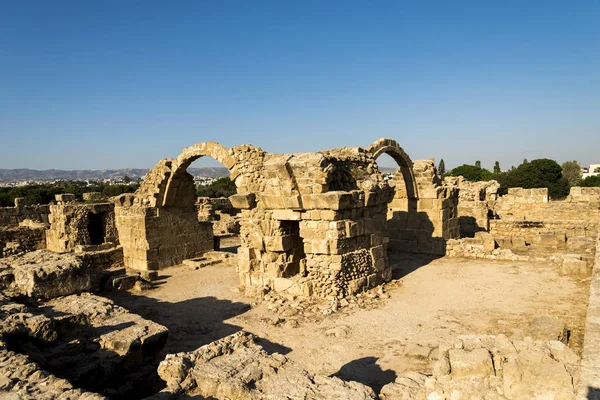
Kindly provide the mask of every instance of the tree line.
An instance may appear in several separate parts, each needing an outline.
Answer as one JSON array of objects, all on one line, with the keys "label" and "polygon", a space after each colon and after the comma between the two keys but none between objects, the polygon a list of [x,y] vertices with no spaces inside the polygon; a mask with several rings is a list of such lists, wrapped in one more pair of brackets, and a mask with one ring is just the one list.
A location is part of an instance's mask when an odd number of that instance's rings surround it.
[{"label": "tree line", "polygon": [[473,165],[464,164],[446,172],[443,159],[439,162],[438,173],[442,176],[463,176],[465,180],[474,182],[480,181],[497,180],[500,184],[500,194],[505,194],[511,187],[536,188],[548,188],[550,196],[555,199],[560,199],[568,196],[571,186],[600,187],[600,176],[589,176],[582,180],[581,165],[576,161],[567,161],[560,165],[554,160],[544,158],[530,161],[526,159],[517,167],[513,167],[507,171],[502,171],[497,160],[492,171],[482,168],[479,160]]},{"label": "tree line", "polygon": [[106,196],[110,197],[119,195],[125,193],[132,193],[139,187],[139,183],[119,184],[96,183],[90,184],[83,181],[61,181],[53,183],[38,184],[12,187],[0,187],[0,207],[9,207],[14,206],[14,198],[24,197],[27,204],[48,204],[55,199],[56,194],[70,193],[81,199],[83,193],[90,192],[100,192]]}]

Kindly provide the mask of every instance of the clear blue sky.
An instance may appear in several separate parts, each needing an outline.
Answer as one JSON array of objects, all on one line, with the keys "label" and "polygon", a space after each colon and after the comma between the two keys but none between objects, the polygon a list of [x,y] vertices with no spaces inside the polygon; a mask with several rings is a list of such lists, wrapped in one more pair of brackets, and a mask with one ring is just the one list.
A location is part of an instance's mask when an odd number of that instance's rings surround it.
[{"label": "clear blue sky", "polygon": [[489,169],[497,159],[505,169],[528,158],[578,159],[583,165],[600,161],[600,0],[556,1],[228,1],[224,0],[164,1],[56,1],[0,0],[0,168],[96,169],[153,166],[160,158],[177,156],[182,148],[201,141],[218,141],[227,146],[250,143],[271,152],[292,153],[346,146],[366,146],[379,137],[395,138],[413,159],[444,158],[447,167],[479,160]]}]

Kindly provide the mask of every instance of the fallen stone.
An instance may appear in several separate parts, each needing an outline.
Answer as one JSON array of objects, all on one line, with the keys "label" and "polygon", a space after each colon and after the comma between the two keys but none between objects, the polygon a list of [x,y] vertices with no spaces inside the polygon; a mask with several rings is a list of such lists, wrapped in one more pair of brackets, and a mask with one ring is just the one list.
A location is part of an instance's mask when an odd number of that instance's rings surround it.
[{"label": "fallen stone", "polygon": [[484,348],[481,348],[470,351],[459,349],[453,349],[449,350],[450,371],[453,377],[472,376],[481,376],[494,375],[494,369],[491,356],[488,350]]},{"label": "fallen stone", "polygon": [[567,330],[565,325],[559,318],[550,316],[540,316],[533,318],[526,333],[535,340],[554,341],[566,341],[567,337]]},{"label": "fallen stone", "polygon": [[160,364],[158,370],[160,377],[166,382],[170,392],[190,396],[201,396],[218,399],[262,400],[273,399],[340,399],[357,400],[378,399],[371,388],[356,382],[346,382],[334,377],[314,376],[296,366],[283,355],[275,353],[270,355],[254,342],[254,337],[249,333],[242,331],[188,353],[169,354]]}]

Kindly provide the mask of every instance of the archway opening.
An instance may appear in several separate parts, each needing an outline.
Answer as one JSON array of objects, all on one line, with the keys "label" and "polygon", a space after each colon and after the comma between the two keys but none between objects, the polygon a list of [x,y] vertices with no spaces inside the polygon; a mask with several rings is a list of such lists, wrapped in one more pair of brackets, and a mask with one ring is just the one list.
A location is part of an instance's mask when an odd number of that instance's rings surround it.
[{"label": "archway opening", "polygon": [[211,223],[214,237],[213,249],[232,253],[236,253],[240,245],[239,235],[240,231],[240,209],[234,208],[228,197],[237,193],[235,183],[231,178],[230,172],[224,164],[209,156],[205,156],[193,161],[186,170],[193,178],[196,197],[194,205],[199,223]]}]

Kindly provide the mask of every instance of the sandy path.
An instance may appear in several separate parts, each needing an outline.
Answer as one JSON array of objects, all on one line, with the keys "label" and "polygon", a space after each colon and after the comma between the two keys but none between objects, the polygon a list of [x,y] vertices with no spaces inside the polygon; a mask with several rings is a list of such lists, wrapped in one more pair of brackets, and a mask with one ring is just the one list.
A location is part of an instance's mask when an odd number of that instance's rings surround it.
[{"label": "sandy path", "polygon": [[[559,316],[572,331],[571,342],[576,349],[581,346],[587,296],[589,282],[558,275],[554,270],[542,263],[514,262],[496,262],[442,258],[426,263],[418,259],[403,262],[404,271],[395,271],[401,277],[385,292],[390,296],[373,309],[345,309],[324,318],[299,318],[299,327],[293,327],[285,323],[275,327],[267,322],[276,315],[268,307],[268,303],[252,304],[253,300],[231,290],[238,282],[234,266],[217,265],[198,270],[182,267],[175,267],[163,271],[164,280],[158,288],[139,295],[121,293],[110,296],[119,304],[170,328],[170,337],[164,352],[189,351],[209,342],[242,329],[258,335],[267,350],[282,352],[311,372],[328,375],[337,373],[344,378],[364,382],[376,388],[394,379],[397,373],[409,370],[428,370],[426,359],[404,354],[413,352],[416,343],[431,347],[458,334],[504,334],[519,337],[533,316],[541,315]],[[340,337],[326,335],[327,331],[336,327],[344,328]]]}]

